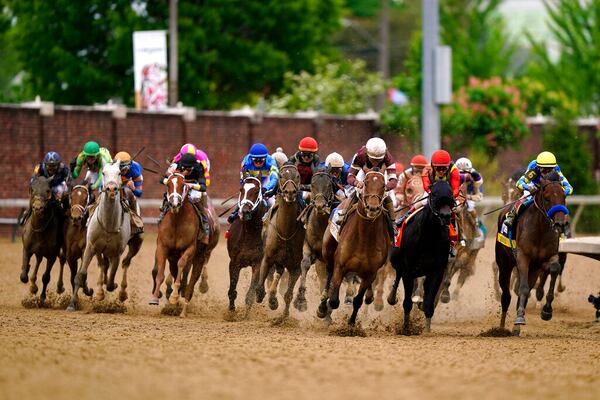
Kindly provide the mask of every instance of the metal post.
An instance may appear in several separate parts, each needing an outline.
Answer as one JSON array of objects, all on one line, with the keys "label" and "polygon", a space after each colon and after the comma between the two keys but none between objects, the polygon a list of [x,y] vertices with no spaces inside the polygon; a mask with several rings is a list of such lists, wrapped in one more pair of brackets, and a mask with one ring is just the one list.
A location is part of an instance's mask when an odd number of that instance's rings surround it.
[{"label": "metal post", "polygon": [[175,107],[178,101],[178,49],[177,45],[178,41],[177,35],[178,17],[178,0],[169,0],[169,88],[168,86],[169,94],[169,104],[171,107]]},{"label": "metal post", "polygon": [[[378,50],[378,70],[382,79],[386,80],[389,79],[389,69],[390,59],[389,50],[389,12],[390,0],[381,0],[380,23]],[[385,105],[386,93],[381,93],[377,99],[377,110],[381,111]]]},{"label": "metal post", "polygon": [[440,134],[440,118],[439,109],[435,102],[434,95],[434,66],[433,62],[434,52],[438,44],[439,26],[439,17],[438,0],[422,0],[423,21],[422,19],[423,32],[422,59],[422,151],[425,156],[429,158],[433,152],[441,147]]}]

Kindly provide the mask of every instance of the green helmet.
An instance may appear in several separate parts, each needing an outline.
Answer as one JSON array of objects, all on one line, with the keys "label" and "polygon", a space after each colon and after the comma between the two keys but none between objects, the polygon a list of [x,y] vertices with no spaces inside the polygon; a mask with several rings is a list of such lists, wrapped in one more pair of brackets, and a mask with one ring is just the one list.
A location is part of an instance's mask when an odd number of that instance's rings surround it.
[{"label": "green helmet", "polygon": [[98,143],[93,141],[89,141],[84,145],[83,152],[85,156],[96,156],[99,154],[100,150]]}]

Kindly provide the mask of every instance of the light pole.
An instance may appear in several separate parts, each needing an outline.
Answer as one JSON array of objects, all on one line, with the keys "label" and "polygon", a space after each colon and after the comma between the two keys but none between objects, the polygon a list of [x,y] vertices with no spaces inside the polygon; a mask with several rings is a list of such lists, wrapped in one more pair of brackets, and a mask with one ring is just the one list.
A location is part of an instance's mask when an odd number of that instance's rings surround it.
[{"label": "light pole", "polygon": [[434,53],[438,44],[439,26],[439,17],[438,0],[422,0],[422,9],[423,15],[422,19],[423,33],[422,58],[422,152],[428,159],[433,152],[441,147],[440,132],[440,113],[434,97]]},{"label": "light pole", "polygon": [[170,0],[169,3],[169,83],[168,87],[169,93],[169,104],[171,107],[175,107],[178,101],[178,46],[177,48],[178,40],[177,36],[178,16],[178,0]]}]

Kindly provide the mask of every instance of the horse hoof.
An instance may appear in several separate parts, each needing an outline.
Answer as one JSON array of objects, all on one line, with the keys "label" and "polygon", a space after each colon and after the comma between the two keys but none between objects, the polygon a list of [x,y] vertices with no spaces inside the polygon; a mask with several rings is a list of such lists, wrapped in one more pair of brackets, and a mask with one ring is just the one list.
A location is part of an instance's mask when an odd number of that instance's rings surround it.
[{"label": "horse hoof", "polygon": [[294,306],[297,310],[301,312],[305,312],[307,309],[307,304],[306,300],[302,300],[300,301],[296,301],[294,302]]},{"label": "horse hoof", "polygon": [[514,324],[517,325],[525,325],[526,323],[525,318],[523,317],[516,317]]},{"label": "horse hoof", "polygon": [[278,301],[276,296],[270,296],[269,299],[269,308],[272,310],[276,310],[278,307]]},{"label": "horse hoof", "polygon": [[89,288],[83,288],[83,291],[86,296],[91,297],[93,296],[94,292],[94,290]]},{"label": "horse hoof", "polygon": [[419,310],[424,311],[424,304],[423,302],[419,302],[418,304],[417,302],[417,306]]},{"label": "horse hoof", "polygon": [[366,305],[368,305],[372,304],[374,299],[372,298],[374,297],[365,297],[365,301],[364,299]]},{"label": "horse hoof", "polygon": [[421,303],[423,300],[424,299],[420,296],[413,296],[412,298],[412,302],[416,304],[417,303]]},{"label": "horse hoof", "polygon": [[345,305],[351,305],[353,304],[353,300],[352,296],[346,296],[344,302]]},{"label": "horse hoof", "polygon": [[106,298],[105,297],[104,293],[98,293],[98,295],[97,293],[95,297],[94,295],[94,300],[97,301],[102,301]]},{"label": "horse hoof", "polygon": [[113,285],[108,284],[107,287],[107,291],[112,292],[116,289],[118,288],[118,284],[116,283],[111,284]]},{"label": "horse hoof", "polygon": [[61,286],[57,286],[57,292],[58,294],[62,294],[65,291],[64,286],[60,285]]},{"label": "horse hoof", "polygon": [[258,303],[262,303],[266,294],[264,288],[260,287],[256,289],[256,302]]},{"label": "horse hoof", "polygon": [[159,305],[159,298],[153,297],[151,299],[150,297],[148,304],[151,305],[157,305],[155,306]]},{"label": "horse hoof", "polygon": [[203,294],[208,292],[209,288],[208,282],[206,280],[202,280],[199,286],[199,292]]},{"label": "horse hoof", "polygon": [[340,299],[329,299],[328,302],[329,306],[332,310],[335,309],[339,308],[340,301],[338,300]]},{"label": "horse hoof", "polygon": [[176,305],[178,302],[178,297],[172,296],[169,299],[169,303],[172,305]]},{"label": "horse hoof", "polygon": [[68,312],[73,312],[77,309],[72,305],[69,305],[66,310]]},{"label": "horse hoof", "polygon": [[28,277],[26,273],[24,271],[22,274],[21,272],[20,278],[21,282],[25,284],[28,282]]},{"label": "horse hoof", "polygon": [[550,321],[552,318],[553,314],[552,309],[549,309],[549,310],[545,307],[544,307],[541,312],[541,316],[542,320],[546,321]]},{"label": "horse hoof", "polygon": [[124,302],[128,299],[128,295],[127,292],[123,292],[123,291],[119,293],[119,301]]},{"label": "horse hoof", "polygon": [[374,305],[374,309],[377,311],[381,311],[383,310],[384,306],[383,302],[375,302]]},{"label": "horse hoof", "polygon": [[450,302],[450,295],[447,291],[443,291],[441,295],[440,296],[440,301],[445,304]]},{"label": "horse hoof", "polygon": [[512,336],[520,336],[520,328],[516,327],[514,328],[513,328],[512,332]]},{"label": "horse hoof", "polygon": [[388,304],[392,306],[396,305],[397,303],[397,297],[395,296],[389,296],[387,299]]},{"label": "horse hoof", "polygon": [[566,287],[567,286],[565,286],[561,284],[559,286],[558,284],[557,291],[561,293],[565,291]]},{"label": "horse hoof", "polygon": [[328,313],[326,302],[321,302],[317,310],[317,317],[322,319],[326,317]]},{"label": "horse hoof", "polygon": [[30,286],[30,292],[33,296],[34,295],[38,292],[38,288],[37,285],[34,284]]}]

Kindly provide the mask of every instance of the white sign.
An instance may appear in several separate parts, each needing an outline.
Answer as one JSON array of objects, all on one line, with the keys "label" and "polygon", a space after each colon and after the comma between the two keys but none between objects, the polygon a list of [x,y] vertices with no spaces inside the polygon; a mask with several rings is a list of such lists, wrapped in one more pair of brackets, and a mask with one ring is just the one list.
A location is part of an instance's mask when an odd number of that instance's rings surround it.
[{"label": "white sign", "polygon": [[167,107],[168,88],[167,87],[167,50],[166,31],[162,30],[154,31],[138,31],[133,33],[134,69],[134,83],[136,108],[151,110],[160,110]]}]

